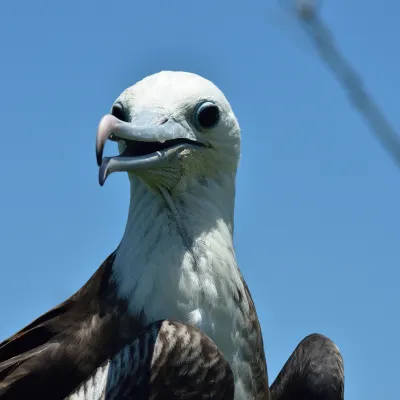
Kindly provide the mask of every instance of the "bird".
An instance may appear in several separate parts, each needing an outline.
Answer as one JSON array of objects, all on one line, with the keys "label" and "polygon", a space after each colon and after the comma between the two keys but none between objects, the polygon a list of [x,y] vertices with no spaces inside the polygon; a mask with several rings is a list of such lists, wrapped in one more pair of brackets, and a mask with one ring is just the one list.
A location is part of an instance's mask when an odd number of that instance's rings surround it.
[{"label": "bird", "polygon": [[[270,390],[262,334],[254,302],[237,262],[233,242],[236,175],[240,157],[241,131],[238,121],[226,97],[214,83],[196,74],[179,71],[163,71],[146,77],[122,92],[113,104],[109,113],[100,120],[96,137],[96,157],[99,168],[98,182],[102,187],[110,175],[117,172],[127,172],[130,185],[130,203],[125,230],[118,246],[106,259],[83,287],[70,297],[0,344],[0,400],[9,400],[27,397],[46,399],[94,399],[107,393],[106,399],[144,398],[162,396],[165,386],[164,379],[174,383],[167,389],[171,399],[225,398],[239,400],[303,400],[301,396],[283,397],[296,387],[311,395],[316,377],[322,375],[338,382],[336,386],[322,386],[323,400],[339,400],[344,377],[340,374],[342,363],[340,352],[333,352],[334,344],[317,336],[302,342],[292,355]],[[180,372],[166,366],[185,365],[193,374],[192,383],[179,390]],[[119,156],[103,157],[104,147],[110,141],[118,143]],[[315,358],[321,367],[317,372],[311,366]],[[307,351],[314,346],[322,351]],[[91,391],[93,397],[81,397]],[[168,346],[169,340],[179,346]],[[196,356],[189,352],[196,348]]]},{"label": "bird", "polygon": [[[237,264],[233,243],[236,175],[240,155],[241,135],[239,124],[226,97],[214,83],[196,74],[178,71],[163,71],[146,77],[122,92],[106,115],[100,120],[96,137],[96,156],[99,167],[99,182],[102,186],[113,172],[127,172],[130,184],[130,202],[125,231],[119,244],[83,287],[61,304],[44,314],[0,345],[0,400],[21,398],[63,399],[108,359],[112,358],[120,349],[134,341],[138,334],[155,321],[166,320],[178,321],[198,328],[214,342],[229,364],[233,375],[235,399],[269,399],[268,378],[261,330],[253,300]],[[119,155],[103,158],[103,148],[109,140],[117,142]]]}]

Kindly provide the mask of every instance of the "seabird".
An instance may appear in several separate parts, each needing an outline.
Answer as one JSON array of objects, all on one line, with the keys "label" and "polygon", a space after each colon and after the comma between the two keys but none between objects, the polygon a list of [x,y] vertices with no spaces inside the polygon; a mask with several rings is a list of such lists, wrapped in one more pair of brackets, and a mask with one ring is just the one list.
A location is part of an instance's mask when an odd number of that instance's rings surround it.
[{"label": "seabird", "polygon": [[[213,83],[195,74],[164,71],[146,78],[124,91],[115,102],[110,113],[101,119],[96,138],[96,153],[99,166],[99,184],[103,185],[110,173],[126,171],[130,182],[130,204],[125,232],[119,245],[81,289],[63,303],[43,315],[0,345],[0,400],[25,398],[63,399],[81,385],[85,385],[119,357],[143,335],[149,335],[155,322],[172,324],[178,320],[189,335],[194,328],[199,330],[199,337],[210,349],[215,342],[224,382],[228,382],[232,373],[235,399],[271,399],[261,331],[253,301],[237,264],[233,245],[235,189],[236,174],[240,153],[241,132],[238,122],[225,96]],[[103,157],[103,149],[108,140],[117,141],[120,155],[113,157]],[[182,354],[171,354],[166,346],[163,360],[173,363]],[[154,359],[154,352],[145,357],[147,361]]]},{"label": "seabird", "polygon": [[[262,335],[253,301],[237,265],[233,244],[235,188],[235,179],[240,153],[240,130],[238,122],[225,96],[212,82],[192,73],[164,71],[147,77],[124,91],[115,102],[110,113],[100,120],[96,141],[96,149],[101,186],[112,172],[123,171],[128,173],[130,184],[130,204],[125,232],[119,245],[81,289],[66,301],[43,315],[0,345],[0,399],[28,397],[58,399],[66,397],[99,366],[126,345],[132,343],[137,335],[152,322],[169,319],[195,326],[212,339],[230,365],[235,380],[235,399],[268,399],[268,382]],[[118,142],[119,156],[103,158],[103,148],[108,139]]]}]

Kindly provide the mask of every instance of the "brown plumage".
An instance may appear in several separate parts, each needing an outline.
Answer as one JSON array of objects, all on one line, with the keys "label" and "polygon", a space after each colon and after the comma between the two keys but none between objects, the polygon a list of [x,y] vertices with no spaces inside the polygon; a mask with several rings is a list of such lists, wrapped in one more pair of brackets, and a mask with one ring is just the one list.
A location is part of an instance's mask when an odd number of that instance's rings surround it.
[{"label": "brown plumage", "polygon": [[196,400],[210,399],[219,400],[232,400],[234,393],[234,384],[233,375],[229,365],[213,341],[201,332],[198,328],[177,322],[164,320],[153,323],[130,345],[126,346],[111,360],[102,365],[97,371],[65,400],[94,400],[98,399],[117,400],[131,399]]},{"label": "brown plumage", "polygon": [[271,386],[271,400],[344,400],[344,370],[343,359],[337,346],[328,338],[320,334],[311,334],[302,340],[293,352],[284,366]]},{"label": "brown plumage", "polygon": [[64,302],[52,309],[0,344],[0,396],[2,400],[27,398],[28,397],[46,399],[63,399],[107,359],[111,357],[123,346],[131,342],[147,323],[139,318],[128,317],[125,303],[115,297],[114,284],[110,281],[112,264],[114,259],[114,253],[109,256],[86,284],[77,292]]}]

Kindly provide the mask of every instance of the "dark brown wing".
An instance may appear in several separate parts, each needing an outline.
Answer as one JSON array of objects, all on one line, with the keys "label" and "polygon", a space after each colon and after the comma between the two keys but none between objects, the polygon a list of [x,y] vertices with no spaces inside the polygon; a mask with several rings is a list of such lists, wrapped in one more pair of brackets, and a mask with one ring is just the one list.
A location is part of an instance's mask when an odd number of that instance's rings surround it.
[{"label": "dark brown wing", "polygon": [[344,400],[344,369],[342,357],[337,347],[331,340],[324,336],[319,334],[311,334],[301,341],[292,354],[271,386],[271,396],[272,400]]},{"label": "dark brown wing", "polygon": [[70,307],[70,300],[66,301],[43,315],[21,330],[0,344],[0,389],[1,383],[10,372],[25,361],[43,352],[56,334],[51,328],[53,321],[65,314]]},{"label": "dark brown wing", "polygon": [[164,320],[153,323],[131,344],[125,347],[109,361],[105,363],[99,368],[73,393],[66,400],[126,400],[130,399],[145,400],[200,400],[204,399],[225,400],[233,400],[234,394],[234,386],[233,375],[228,363],[213,341],[198,329],[192,326],[176,322]]},{"label": "dark brown wing", "polygon": [[76,293],[66,301],[40,317],[10,338],[0,344],[0,400],[23,399],[21,398],[63,399],[100,365],[124,346],[127,342],[132,342],[134,336],[142,327],[141,323],[123,316],[126,305],[116,299],[110,279],[114,253],[109,256],[86,284]]}]

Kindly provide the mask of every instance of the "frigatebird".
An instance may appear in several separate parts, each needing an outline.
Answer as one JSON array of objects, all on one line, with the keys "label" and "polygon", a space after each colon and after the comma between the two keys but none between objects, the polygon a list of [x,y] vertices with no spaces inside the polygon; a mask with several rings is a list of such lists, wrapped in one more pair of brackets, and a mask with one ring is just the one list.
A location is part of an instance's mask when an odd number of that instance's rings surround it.
[{"label": "frigatebird", "polygon": [[[126,227],[119,245],[81,289],[64,302],[40,317],[0,345],[0,400],[25,398],[62,399],[108,365],[140,338],[154,328],[154,323],[181,323],[188,334],[195,329],[199,330],[198,337],[210,348],[221,362],[219,369],[222,373],[219,389],[208,387],[210,398],[219,398],[215,393],[224,393],[225,398],[230,398],[229,382],[232,374],[235,399],[271,399],[261,330],[253,300],[237,264],[233,244],[236,173],[240,155],[241,131],[231,106],[221,91],[210,81],[192,73],[165,71],[147,77],[124,91],[113,104],[111,112],[101,119],[96,138],[96,153],[99,166],[99,182],[102,186],[111,172],[127,172],[130,183],[130,203]],[[183,350],[193,345],[186,341],[181,354],[170,352],[164,347],[163,359],[174,365],[176,358],[189,357]],[[120,155],[103,158],[103,149],[108,140],[117,142]],[[206,378],[194,373],[191,385],[206,388]],[[297,369],[289,362],[285,372],[290,375]],[[194,390],[192,398],[202,398],[201,392]],[[153,393],[163,392],[151,382]],[[198,354],[197,362],[203,362],[205,354]],[[281,384],[277,384],[275,393],[280,393]],[[154,350],[147,357],[154,358]],[[286,382],[281,376],[277,382]],[[220,386],[226,385],[226,393]]]}]

